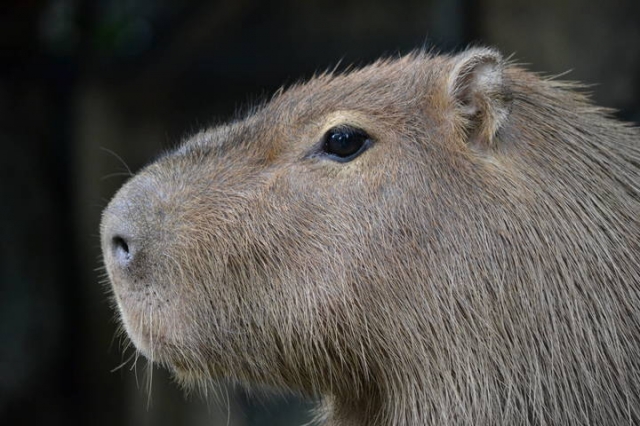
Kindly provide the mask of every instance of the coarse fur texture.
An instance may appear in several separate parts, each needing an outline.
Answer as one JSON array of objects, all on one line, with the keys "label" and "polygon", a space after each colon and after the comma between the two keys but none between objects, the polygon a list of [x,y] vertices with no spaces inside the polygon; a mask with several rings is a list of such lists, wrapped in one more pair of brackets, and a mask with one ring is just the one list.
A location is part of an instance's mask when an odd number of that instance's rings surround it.
[{"label": "coarse fur texture", "polygon": [[[195,384],[225,377],[247,384],[263,384],[325,398],[320,423],[337,426],[430,425],[613,425],[640,424],[640,133],[637,128],[615,121],[568,84],[542,78],[506,62],[494,49],[474,48],[452,56],[418,52],[339,75],[325,74],[277,94],[270,102],[240,120],[196,134],[177,149],[145,168],[119,191],[105,211],[101,229],[105,264],[124,326],[137,348],[149,358],[171,369],[183,382]],[[323,134],[337,126],[355,127],[367,133],[373,145],[351,161],[338,163],[320,151]]]}]

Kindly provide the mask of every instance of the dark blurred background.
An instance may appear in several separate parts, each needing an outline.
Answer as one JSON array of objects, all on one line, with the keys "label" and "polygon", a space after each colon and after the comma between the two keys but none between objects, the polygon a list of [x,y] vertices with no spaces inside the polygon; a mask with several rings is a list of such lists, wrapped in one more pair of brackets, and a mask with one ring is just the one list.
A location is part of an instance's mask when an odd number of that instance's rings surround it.
[{"label": "dark blurred background", "polygon": [[435,47],[443,51],[458,50],[471,43],[496,46],[534,70],[555,74],[573,70],[564,78],[594,84],[590,89],[599,104],[617,109],[619,118],[640,122],[640,3],[636,0],[536,0],[409,0],[277,1],[85,0],[4,0],[0,6],[0,240],[0,425],[274,425],[303,424],[311,402],[294,398],[253,398],[229,387],[223,394],[230,404],[207,403],[197,396],[186,398],[165,372],[155,369],[152,404],[148,409],[142,361],[136,374],[128,365],[112,373],[129,355],[123,355],[122,340],[114,337],[117,326],[105,287],[100,285],[98,227],[101,210],[126,177],[127,165],[133,172],[193,131],[231,116],[240,107],[269,95],[283,84],[289,84],[341,63],[366,64],[381,55],[395,55],[419,47]]}]

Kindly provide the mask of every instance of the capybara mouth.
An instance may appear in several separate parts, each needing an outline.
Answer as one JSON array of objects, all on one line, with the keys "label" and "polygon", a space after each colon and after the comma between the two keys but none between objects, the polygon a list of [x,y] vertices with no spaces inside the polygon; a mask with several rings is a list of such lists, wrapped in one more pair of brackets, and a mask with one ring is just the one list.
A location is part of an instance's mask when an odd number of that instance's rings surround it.
[{"label": "capybara mouth", "polygon": [[[164,335],[161,325],[157,319],[154,324],[154,317],[158,317],[162,313],[157,311],[153,311],[147,301],[143,301],[137,300],[131,301],[127,294],[126,295],[116,296],[123,325],[132,342],[135,346],[137,350],[150,360],[161,362],[164,360],[165,348],[171,343]],[[141,309],[140,306],[147,306],[147,309]]]}]

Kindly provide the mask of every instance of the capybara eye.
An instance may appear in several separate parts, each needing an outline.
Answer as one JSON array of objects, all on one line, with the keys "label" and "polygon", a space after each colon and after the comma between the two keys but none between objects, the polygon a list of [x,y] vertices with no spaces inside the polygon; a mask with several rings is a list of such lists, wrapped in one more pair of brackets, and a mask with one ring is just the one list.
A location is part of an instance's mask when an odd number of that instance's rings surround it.
[{"label": "capybara eye", "polygon": [[342,162],[351,161],[368,148],[372,143],[370,137],[363,131],[359,129],[348,127],[337,127],[328,131],[325,135],[324,141],[322,149],[331,159]]}]

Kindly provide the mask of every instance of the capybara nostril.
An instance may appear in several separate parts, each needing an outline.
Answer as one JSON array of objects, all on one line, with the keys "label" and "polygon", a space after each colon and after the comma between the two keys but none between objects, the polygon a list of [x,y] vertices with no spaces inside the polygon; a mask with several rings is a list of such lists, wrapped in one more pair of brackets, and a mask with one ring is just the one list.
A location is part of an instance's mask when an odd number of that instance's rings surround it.
[{"label": "capybara nostril", "polygon": [[149,254],[148,246],[144,245],[145,237],[145,233],[137,229],[128,222],[123,220],[114,220],[105,230],[104,250],[109,253],[105,258],[107,269],[112,276],[117,278],[120,287],[130,290],[134,290],[139,287],[137,283],[146,282],[149,273],[148,264],[148,258]]},{"label": "capybara nostril", "polygon": [[117,264],[122,268],[128,267],[132,261],[134,256],[133,247],[129,242],[128,239],[120,235],[115,235],[111,240],[111,246],[114,258]]}]

